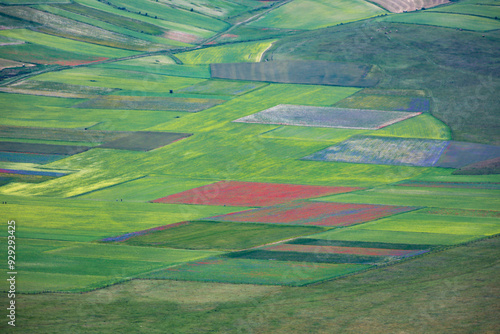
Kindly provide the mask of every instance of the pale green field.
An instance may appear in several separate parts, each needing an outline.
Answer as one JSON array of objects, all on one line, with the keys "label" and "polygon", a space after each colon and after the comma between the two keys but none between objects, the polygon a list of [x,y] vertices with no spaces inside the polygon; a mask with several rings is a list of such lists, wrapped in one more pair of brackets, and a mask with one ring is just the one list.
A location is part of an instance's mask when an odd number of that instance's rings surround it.
[{"label": "pale green field", "polygon": [[270,12],[260,19],[251,23],[250,26],[276,28],[299,29],[312,30],[363,19],[386,13],[386,11],[371,3],[359,0],[341,0],[332,2],[327,0],[296,0]]}]

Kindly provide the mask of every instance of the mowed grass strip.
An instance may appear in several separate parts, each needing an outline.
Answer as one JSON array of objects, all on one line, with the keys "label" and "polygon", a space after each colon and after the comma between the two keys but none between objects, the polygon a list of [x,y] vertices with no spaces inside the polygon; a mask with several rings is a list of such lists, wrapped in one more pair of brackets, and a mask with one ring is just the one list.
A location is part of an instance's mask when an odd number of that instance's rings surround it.
[{"label": "mowed grass strip", "polygon": [[252,182],[230,181],[221,181],[216,183],[186,191],[151,201],[155,203],[177,203],[192,204],[215,205],[248,206],[262,206],[271,205],[288,202],[293,200],[310,198],[353,191],[363,189],[356,187],[339,187],[315,186],[288,184],[279,184]]},{"label": "mowed grass strip", "polygon": [[225,102],[224,100],[214,99],[193,98],[173,97],[131,96],[123,96],[109,95],[96,98],[77,104],[73,107],[87,109],[111,109],[134,110],[165,110],[189,112],[198,112],[212,107]]},{"label": "mowed grass strip", "polygon": [[413,210],[418,207],[409,207],[387,206],[359,204],[333,203],[307,202],[294,202],[279,205],[232,213],[220,216],[206,218],[211,220],[237,222],[259,223],[293,225],[316,226],[334,227],[337,226],[348,226],[374,220],[383,217]]},{"label": "mowed grass strip", "polygon": [[201,261],[192,262],[182,265],[153,272],[139,277],[149,279],[168,279],[209,282],[238,283],[257,284],[280,285],[300,286],[348,274],[371,267],[370,265],[350,264],[309,263],[290,261],[277,261],[246,259],[222,258],[214,258]]},{"label": "mowed grass strip", "polygon": [[324,231],[324,229],[315,227],[292,227],[258,224],[250,224],[200,221],[194,221],[176,225],[175,227],[152,231],[146,234],[140,234],[126,239],[121,243],[134,246],[140,246],[163,247],[189,249],[238,250],[257,246],[290,238],[312,234]]}]

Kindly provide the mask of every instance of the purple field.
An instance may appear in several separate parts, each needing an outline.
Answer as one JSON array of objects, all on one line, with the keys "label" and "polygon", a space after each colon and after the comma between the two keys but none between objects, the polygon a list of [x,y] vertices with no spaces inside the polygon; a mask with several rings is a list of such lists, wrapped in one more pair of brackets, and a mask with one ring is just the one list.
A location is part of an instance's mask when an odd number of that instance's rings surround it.
[{"label": "purple field", "polygon": [[292,105],[286,105],[282,104],[242,118],[235,120],[237,122],[267,124],[292,125],[302,126],[321,127],[356,129],[365,129],[376,130],[421,114],[398,111],[389,111],[367,110],[327,107],[323,107]]},{"label": "purple field", "polygon": [[486,145],[463,142],[452,141],[446,148],[440,158],[435,165],[437,167],[460,168],[475,163],[500,157],[500,146]]},{"label": "purple field", "polygon": [[391,165],[414,166],[420,166],[427,167],[434,166],[439,159],[443,151],[447,146],[449,142],[445,141],[421,139],[408,139],[389,137],[354,137],[336,145],[302,158],[305,160],[328,161]]}]

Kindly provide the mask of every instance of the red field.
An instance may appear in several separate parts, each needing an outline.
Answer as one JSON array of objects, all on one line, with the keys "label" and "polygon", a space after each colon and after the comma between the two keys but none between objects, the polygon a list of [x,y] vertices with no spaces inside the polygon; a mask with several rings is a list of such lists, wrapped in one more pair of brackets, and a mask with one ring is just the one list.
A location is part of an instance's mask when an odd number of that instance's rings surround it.
[{"label": "red field", "polygon": [[189,190],[154,200],[155,203],[176,203],[206,205],[252,206],[267,206],[285,203],[295,200],[311,198],[359,190],[364,188],[348,187],[314,186],[285,184],[258,183],[250,182],[228,181],[221,181],[216,183]]},{"label": "red field", "polygon": [[332,226],[348,226],[373,220],[399,213],[413,210],[417,208],[414,207],[358,204],[338,203],[304,202],[297,202],[287,204],[250,210],[207,218],[207,220],[262,223],[297,225]]},{"label": "red field", "polygon": [[304,245],[296,244],[281,244],[273,246],[267,247],[264,250],[273,251],[281,251],[302,252],[307,253],[330,254],[354,254],[359,255],[382,256],[397,256],[399,257],[416,255],[426,251],[420,250],[407,250],[387,249],[371,248],[351,247],[329,246]]}]

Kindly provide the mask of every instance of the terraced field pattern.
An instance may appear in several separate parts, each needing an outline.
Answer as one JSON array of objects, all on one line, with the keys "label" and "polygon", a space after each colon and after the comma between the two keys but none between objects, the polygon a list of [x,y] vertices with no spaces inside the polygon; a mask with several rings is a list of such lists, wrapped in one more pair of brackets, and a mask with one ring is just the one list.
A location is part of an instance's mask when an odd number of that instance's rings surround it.
[{"label": "terraced field pattern", "polygon": [[[498,131],[498,55],[500,51],[500,3],[496,0],[282,0],[264,1],[242,0],[0,0],[0,195],[2,264],[0,268],[1,333],[43,333],[498,333],[498,237],[500,233],[500,137]],[[6,308],[15,299],[16,327],[13,332]],[[15,297],[6,278],[16,274]],[[15,232],[7,228],[15,222]]]}]

